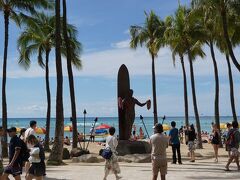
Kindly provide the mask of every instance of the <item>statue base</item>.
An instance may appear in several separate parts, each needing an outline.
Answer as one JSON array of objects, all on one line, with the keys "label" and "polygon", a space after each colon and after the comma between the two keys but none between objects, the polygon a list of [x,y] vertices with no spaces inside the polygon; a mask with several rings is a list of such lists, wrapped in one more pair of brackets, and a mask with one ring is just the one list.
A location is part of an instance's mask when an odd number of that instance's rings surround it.
[{"label": "statue base", "polygon": [[123,140],[119,140],[117,148],[117,151],[119,156],[123,156],[129,154],[147,154],[151,153],[151,146],[148,142],[142,141],[135,141]]}]

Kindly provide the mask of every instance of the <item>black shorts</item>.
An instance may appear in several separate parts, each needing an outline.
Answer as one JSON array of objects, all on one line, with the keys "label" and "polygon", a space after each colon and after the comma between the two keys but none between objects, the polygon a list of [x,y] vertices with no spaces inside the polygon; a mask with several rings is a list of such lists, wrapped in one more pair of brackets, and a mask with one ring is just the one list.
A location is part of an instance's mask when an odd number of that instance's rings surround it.
[{"label": "black shorts", "polygon": [[20,163],[16,163],[11,167],[7,167],[4,169],[4,173],[9,174],[10,174],[14,177],[22,174],[22,167]]},{"label": "black shorts", "polygon": [[133,131],[133,135],[136,135],[136,131]]},{"label": "black shorts", "polygon": [[44,162],[39,162],[41,163],[32,163],[30,168],[29,169],[29,174],[30,174],[37,177],[41,176],[45,176],[46,174],[46,167]]}]

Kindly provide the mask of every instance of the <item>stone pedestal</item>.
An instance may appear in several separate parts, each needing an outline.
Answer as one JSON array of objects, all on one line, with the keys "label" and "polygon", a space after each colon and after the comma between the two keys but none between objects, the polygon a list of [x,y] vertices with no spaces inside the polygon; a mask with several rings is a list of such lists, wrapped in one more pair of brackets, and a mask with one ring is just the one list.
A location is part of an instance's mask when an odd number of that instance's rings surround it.
[{"label": "stone pedestal", "polygon": [[142,141],[134,141],[124,140],[120,140],[118,144],[117,151],[119,156],[123,156],[129,154],[146,154],[151,153],[151,146],[148,142]]}]

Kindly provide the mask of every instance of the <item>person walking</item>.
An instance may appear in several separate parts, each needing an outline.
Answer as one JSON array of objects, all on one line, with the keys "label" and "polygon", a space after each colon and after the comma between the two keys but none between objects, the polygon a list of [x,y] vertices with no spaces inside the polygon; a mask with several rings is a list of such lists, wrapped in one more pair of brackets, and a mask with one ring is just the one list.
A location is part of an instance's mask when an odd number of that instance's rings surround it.
[{"label": "person walking", "polygon": [[190,162],[195,162],[195,142],[194,142],[196,138],[196,134],[195,129],[193,123],[188,130],[186,132],[188,139],[187,143],[190,155]]},{"label": "person walking", "polygon": [[111,173],[113,173],[115,175],[116,179],[117,180],[121,179],[123,177],[119,176],[120,172],[120,168],[118,162],[117,153],[116,149],[118,144],[117,138],[114,136],[115,132],[115,128],[114,127],[110,127],[109,130],[109,134],[110,134],[106,139],[106,148],[108,148],[112,151],[112,155],[111,158],[106,160],[105,167],[105,174],[103,180],[106,180],[108,175]]},{"label": "person walking", "polygon": [[28,173],[26,177],[26,180],[30,180],[34,179],[39,180],[43,180],[43,176],[47,175],[46,174],[46,170],[45,161],[44,163],[45,157],[44,150],[42,146],[38,140],[34,135],[30,135],[27,139],[27,142],[30,148],[30,154],[29,161],[31,165],[30,166]]},{"label": "person walking", "polygon": [[240,138],[239,125],[237,121],[233,121],[232,124],[232,129],[229,131],[228,136],[227,143],[230,149],[231,150],[229,159],[225,167],[225,171],[230,171],[229,166],[232,162],[234,159],[237,166],[238,170],[240,170],[239,161],[239,150]]},{"label": "person walking", "polygon": [[215,157],[215,162],[218,162],[218,152],[220,141],[220,134],[218,129],[217,128],[216,124],[215,123],[212,127],[211,142],[211,143],[213,146]]},{"label": "person walking", "polygon": [[157,180],[158,174],[160,170],[160,172],[161,180],[165,180],[166,179],[167,169],[167,161],[166,150],[168,146],[168,143],[169,139],[163,134],[163,128],[162,124],[158,123],[153,127],[154,129],[154,136],[153,134],[150,138],[150,143],[152,147],[151,157],[152,163],[152,171],[153,175],[152,180]]},{"label": "person walking", "polygon": [[8,180],[8,176],[11,174],[14,178],[15,180],[19,180],[21,179],[20,175],[22,174],[22,161],[20,153],[21,151],[21,143],[19,138],[16,134],[16,128],[14,127],[9,128],[11,129],[7,129],[7,131],[9,135],[11,138],[9,145],[9,163],[5,169],[3,174],[2,177],[3,180]]},{"label": "person walking", "polygon": [[228,135],[231,129],[232,125],[230,123],[226,123],[226,126],[227,128],[223,135],[224,139],[225,146],[225,150],[228,152],[228,156],[230,159],[231,147],[230,149],[229,144],[227,144]]},{"label": "person walking", "polygon": [[2,175],[4,171],[3,163],[2,152],[2,143],[3,139],[4,131],[1,125],[0,127],[0,179],[2,179]]},{"label": "person walking", "polygon": [[35,135],[35,130],[37,126],[37,122],[33,120],[29,122],[31,123],[29,125],[31,126],[25,131],[24,140],[26,142],[28,137],[31,135]]},{"label": "person walking", "polygon": [[172,164],[176,164],[177,160],[176,155],[177,152],[178,159],[178,163],[181,164],[182,164],[181,157],[180,147],[179,132],[177,128],[176,127],[176,122],[174,121],[172,121],[171,124],[172,127],[169,133],[169,138],[170,136],[169,143],[172,147],[172,154],[173,152],[172,159]]}]

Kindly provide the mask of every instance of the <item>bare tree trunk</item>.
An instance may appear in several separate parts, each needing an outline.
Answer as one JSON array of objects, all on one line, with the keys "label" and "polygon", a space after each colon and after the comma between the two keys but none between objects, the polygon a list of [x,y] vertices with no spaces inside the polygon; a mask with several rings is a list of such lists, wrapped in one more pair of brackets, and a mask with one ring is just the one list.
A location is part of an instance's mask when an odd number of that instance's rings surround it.
[{"label": "bare tree trunk", "polygon": [[185,109],[185,126],[189,126],[189,120],[188,105],[188,94],[187,85],[186,70],[185,72],[184,57],[182,56],[180,56],[181,63],[182,67],[184,84],[184,103],[185,107],[184,105]]},{"label": "bare tree trunk", "polygon": [[56,33],[55,37],[56,45],[56,62],[57,82],[57,86],[56,107],[56,120],[55,133],[55,137],[53,146],[48,162],[50,164],[58,165],[62,164],[63,145],[64,135],[64,123],[63,96],[63,78],[62,71],[61,50],[61,36],[60,31],[61,27],[60,18],[60,0],[55,0],[56,20]]},{"label": "bare tree trunk", "polygon": [[212,41],[210,41],[210,49],[213,63],[214,67],[215,84],[215,101],[214,106],[215,118],[215,122],[217,126],[217,127],[220,131],[220,125],[219,110],[219,85],[218,70],[217,63],[216,61],[214,49]]},{"label": "bare tree trunk", "polygon": [[157,107],[157,103],[156,90],[156,84],[155,69],[155,59],[153,53],[152,55],[152,83],[153,99],[153,108],[154,120],[154,124],[158,123]]},{"label": "bare tree trunk", "polygon": [[4,22],[5,28],[4,51],[3,68],[2,86],[2,126],[4,130],[4,140],[2,146],[2,155],[3,157],[7,157],[8,155],[7,136],[6,130],[7,128],[7,109],[6,92],[6,88],[7,66],[8,41],[9,39],[9,11],[4,11]]},{"label": "bare tree trunk", "polygon": [[50,150],[49,143],[50,137],[49,137],[50,132],[50,128],[51,112],[51,94],[50,90],[49,75],[49,58],[50,50],[46,50],[46,63],[45,76],[46,86],[47,102],[47,108],[46,125],[46,130],[45,141],[44,148],[47,152],[48,151]]},{"label": "bare tree trunk", "polygon": [[197,132],[197,139],[198,141],[197,148],[203,148],[202,143],[201,132],[201,128],[199,114],[198,112],[197,101],[195,89],[195,85],[194,72],[192,58],[190,52],[190,50],[188,50],[188,54],[190,67],[191,83],[192,89],[192,95],[194,110],[196,122]]},{"label": "bare tree trunk", "polygon": [[230,60],[228,55],[226,53],[226,59],[228,67],[229,82],[230,90],[230,95],[231,105],[232,113],[234,121],[237,121],[237,118],[235,106],[234,90],[234,85],[233,80],[232,73]]},{"label": "bare tree trunk", "polygon": [[72,62],[72,56],[70,50],[71,46],[70,48],[69,40],[67,32],[67,15],[66,0],[63,0],[63,28],[64,40],[66,45],[67,53],[67,66],[69,82],[70,95],[71,99],[71,103],[72,119],[73,137],[72,149],[73,148],[77,148],[78,140],[77,119],[76,114],[76,107],[75,96],[74,81],[72,67],[71,60]]}]

